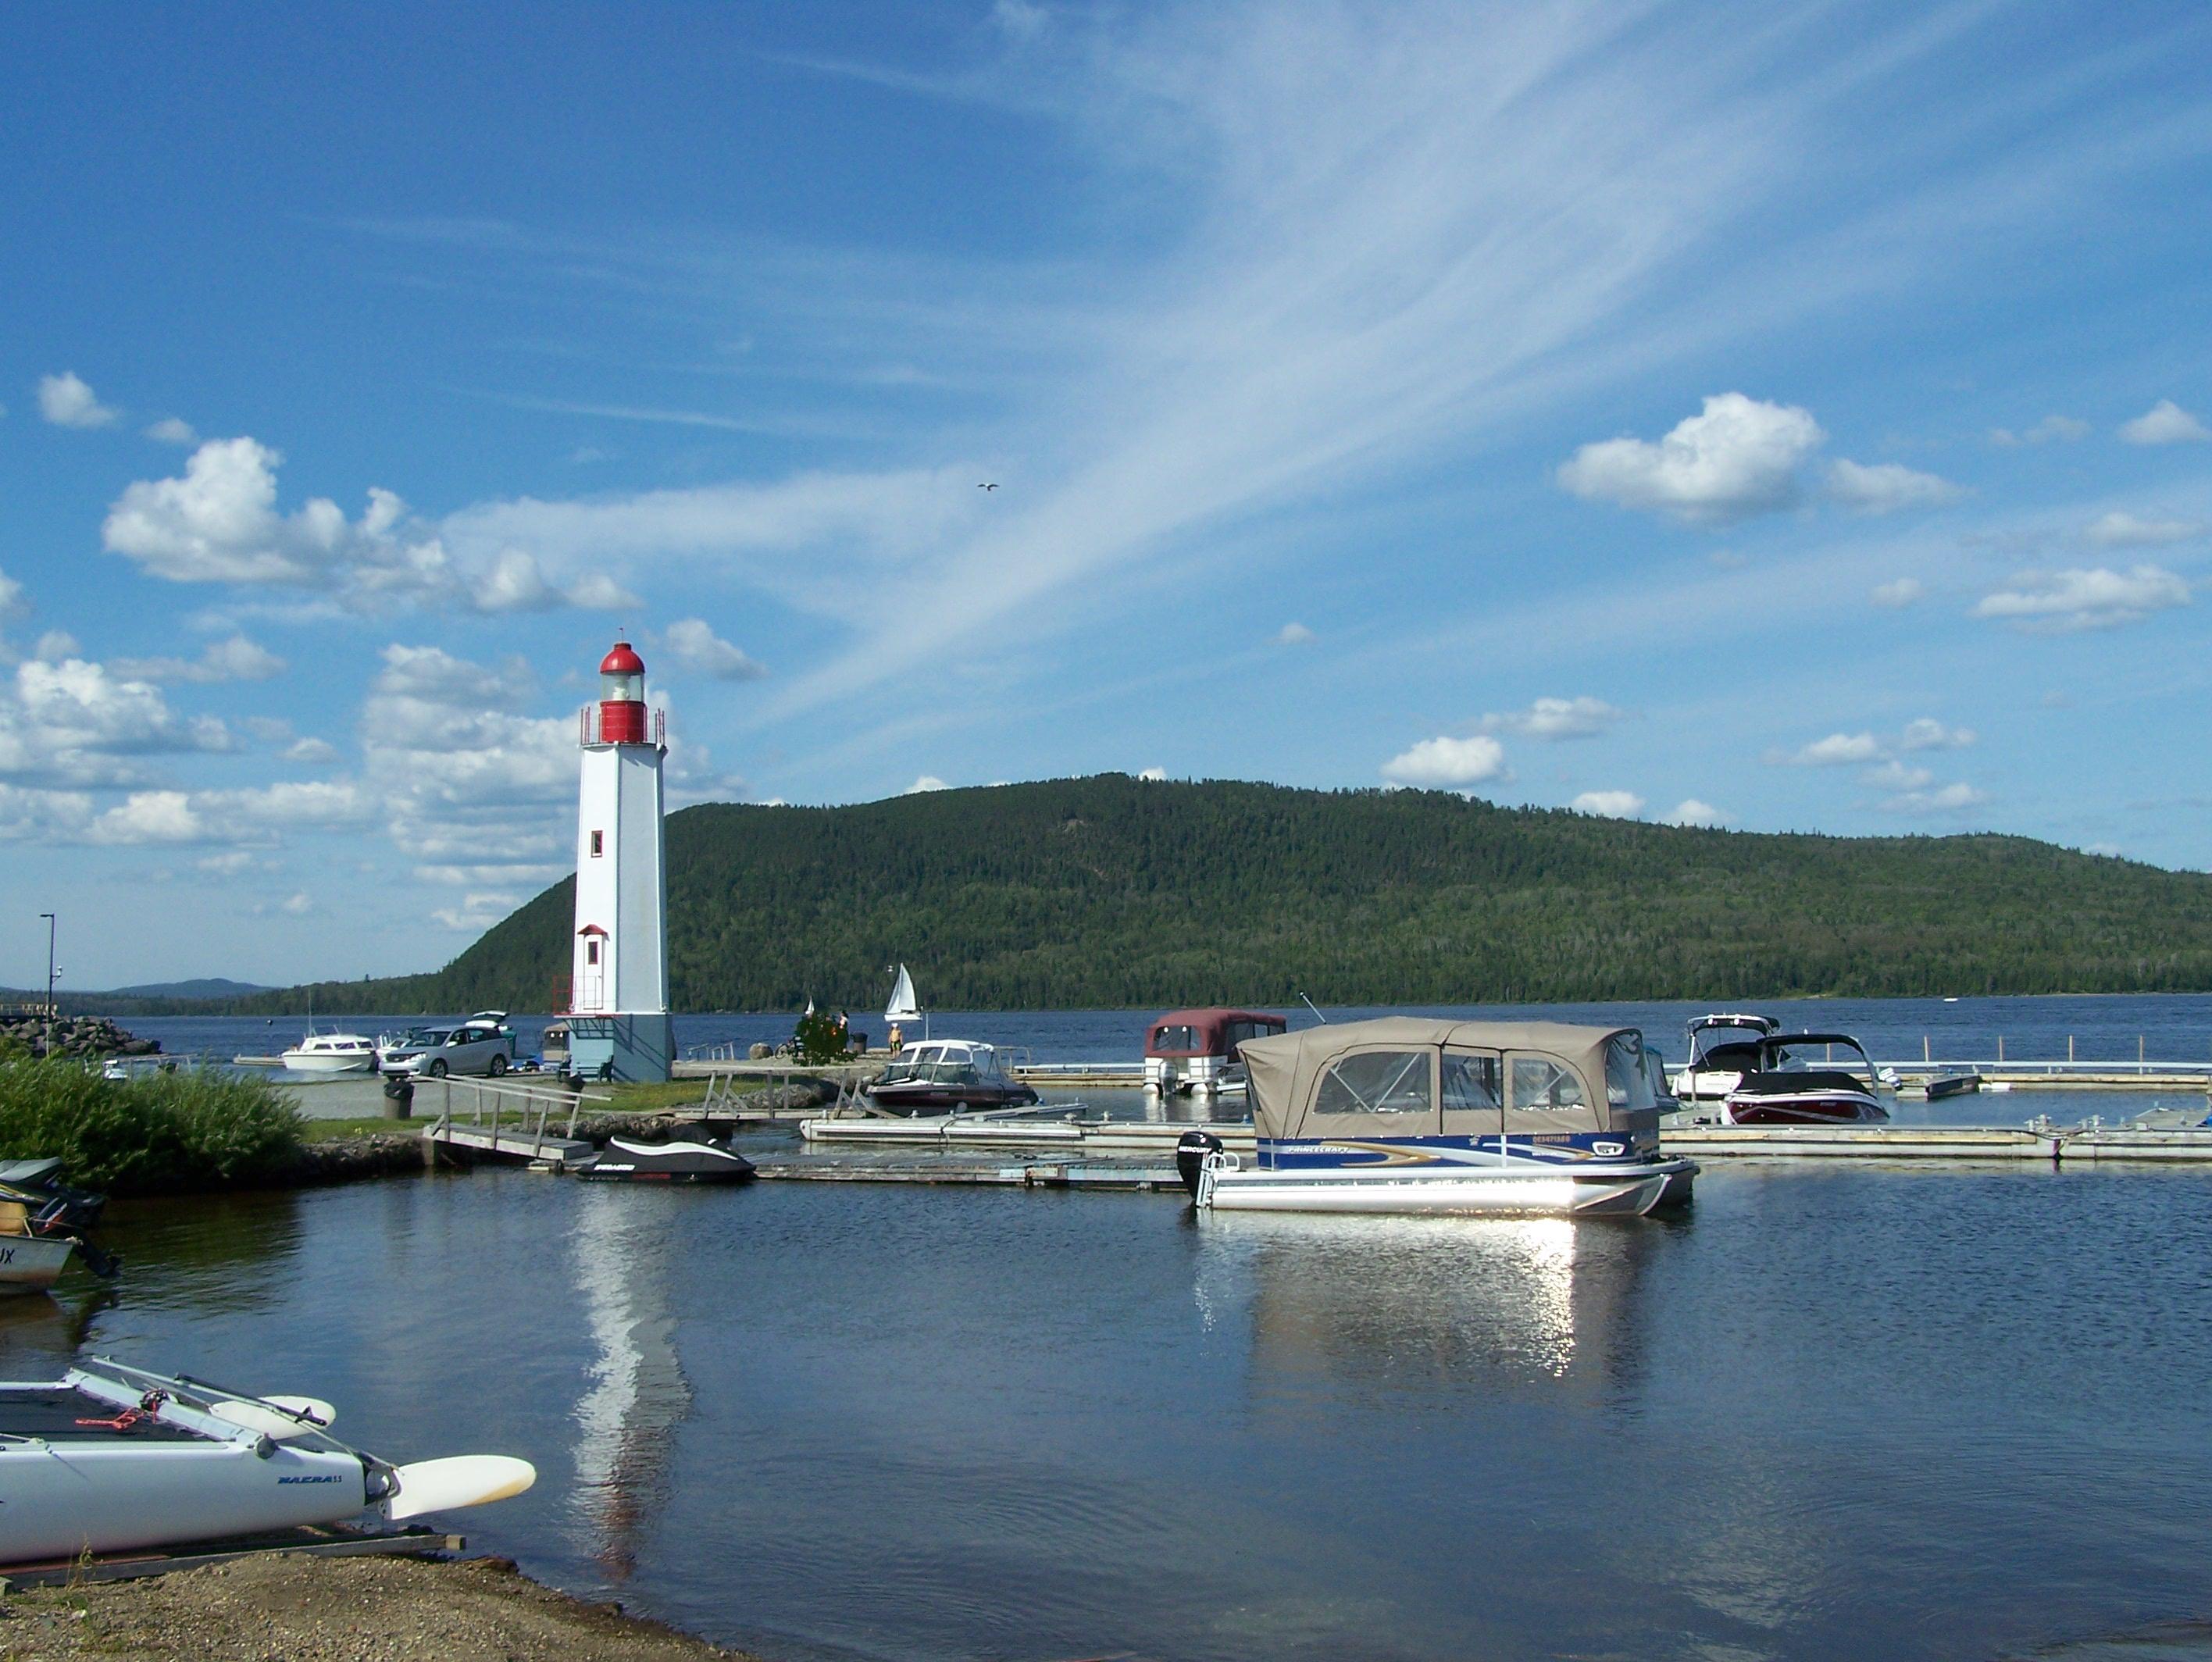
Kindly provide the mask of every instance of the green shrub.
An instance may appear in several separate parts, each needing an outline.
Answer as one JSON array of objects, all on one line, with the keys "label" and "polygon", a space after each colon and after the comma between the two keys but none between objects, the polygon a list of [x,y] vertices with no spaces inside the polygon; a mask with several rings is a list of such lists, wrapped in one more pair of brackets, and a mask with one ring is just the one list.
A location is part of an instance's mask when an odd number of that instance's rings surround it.
[{"label": "green shrub", "polygon": [[64,1181],[118,1194],[173,1192],[264,1180],[283,1170],[301,1147],[302,1126],[298,1113],[266,1080],[206,1073],[150,1071],[124,1081],[109,1081],[71,1059],[0,1063],[0,1159],[52,1156],[63,1160]]}]

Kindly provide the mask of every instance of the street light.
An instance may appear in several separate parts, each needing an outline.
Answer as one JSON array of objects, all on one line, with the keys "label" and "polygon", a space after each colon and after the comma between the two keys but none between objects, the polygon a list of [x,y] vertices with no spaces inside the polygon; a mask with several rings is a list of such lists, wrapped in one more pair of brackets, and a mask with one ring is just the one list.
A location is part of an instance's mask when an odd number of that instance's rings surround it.
[{"label": "street light", "polygon": [[52,1057],[54,1006],[53,989],[57,973],[55,962],[56,913],[41,913],[40,917],[49,922],[49,948],[45,1024],[44,1053],[48,1058]]}]

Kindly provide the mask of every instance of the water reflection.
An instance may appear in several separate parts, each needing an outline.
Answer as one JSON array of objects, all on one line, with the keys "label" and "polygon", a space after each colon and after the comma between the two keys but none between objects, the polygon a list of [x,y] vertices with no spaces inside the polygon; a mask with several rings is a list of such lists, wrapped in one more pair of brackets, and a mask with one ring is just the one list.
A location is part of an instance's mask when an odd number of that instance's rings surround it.
[{"label": "water reflection", "polygon": [[[199,1311],[249,1312],[273,1308],[283,1302],[306,1236],[301,1192],[247,1192],[111,1201],[100,1235],[100,1242],[122,1257],[134,1304],[155,1299],[165,1304]],[[130,1274],[132,1265],[159,1268],[155,1274]]]},{"label": "water reflection", "polygon": [[1665,1243],[1648,1228],[1564,1219],[1434,1219],[1214,1214],[1196,1221],[1201,1240],[1195,1296],[1208,1325],[1224,1310],[1249,1302],[1254,1378],[1264,1390],[1384,1390],[1416,1395],[1479,1379],[1491,1391],[1571,1390],[1586,1396],[1620,1384],[1640,1371],[1646,1321],[1637,1295],[1647,1259]]},{"label": "water reflection", "polygon": [[682,1198],[611,1185],[578,1184],[576,1215],[572,1234],[578,1288],[595,1357],[589,1368],[590,1387],[575,1404],[575,1507],[586,1536],[585,1549],[613,1582],[627,1580],[635,1567],[641,1538],[667,1502],[670,1457],[675,1428],[690,1411],[693,1393],[678,1360],[669,1286],[672,1251],[668,1202]]}]

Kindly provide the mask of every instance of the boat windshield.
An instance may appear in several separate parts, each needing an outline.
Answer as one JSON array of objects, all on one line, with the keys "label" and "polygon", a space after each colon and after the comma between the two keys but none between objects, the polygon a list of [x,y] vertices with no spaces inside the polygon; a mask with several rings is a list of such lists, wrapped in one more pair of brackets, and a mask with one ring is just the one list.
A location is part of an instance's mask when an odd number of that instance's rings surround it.
[{"label": "boat windshield", "polygon": [[1634,1031],[1615,1033],[1606,1043],[1606,1085],[1608,1105],[1614,1109],[1649,1109],[1656,1106],[1650,1078],[1646,1070],[1641,1034]]},{"label": "boat windshield", "polygon": [[1872,1065],[1863,1047],[1854,1040],[1839,1035],[1776,1042],[1768,1047],[1766,1067],[1769,1071],[1788,1072],[1846,1071],[1873,1076]]}]

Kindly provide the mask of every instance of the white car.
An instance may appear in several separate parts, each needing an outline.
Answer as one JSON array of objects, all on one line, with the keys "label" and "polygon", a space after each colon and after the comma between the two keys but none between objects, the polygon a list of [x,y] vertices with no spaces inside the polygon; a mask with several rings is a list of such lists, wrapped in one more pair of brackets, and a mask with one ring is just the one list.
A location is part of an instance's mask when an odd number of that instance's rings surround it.
[{"label": "white car", "polygon": [[503,1011],[480,1011],[456,1024],[417,1028],[396,1039],[389,1035],[380,1038],[377,1048],[377,1067],[381,1073],[442,1077],[451,1074],[504,1075],[514,1063],[515,1040]]}]

